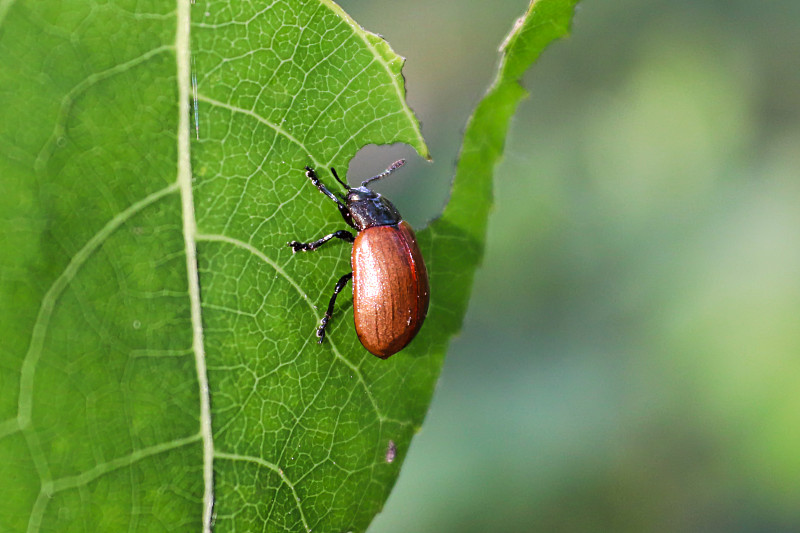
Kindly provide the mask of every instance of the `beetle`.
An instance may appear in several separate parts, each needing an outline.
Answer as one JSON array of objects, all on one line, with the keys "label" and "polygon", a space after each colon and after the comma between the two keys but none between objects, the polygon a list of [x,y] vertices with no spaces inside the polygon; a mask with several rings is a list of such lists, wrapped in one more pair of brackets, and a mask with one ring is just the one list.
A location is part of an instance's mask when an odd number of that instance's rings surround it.
[{"label": "beetle", "polygon": [[354,319],[357,336],[364,347],[379,358],[386,359],[408,345],[420,329],[427,313],[430,296],[428,274],[412,228],[402,217],[393,204],[378,193],[368,188],[368,184],[387,176],[402,166],[405,160],[398,160],[378,175],[363,181],[359,187],[351,187],[340,179],[335,169],[331,168],[332,176],[348,191],[341,198],[329,190],[319,179],[314,169],[305,166],[305,175],[319,191],[336,203],[339,211],[345,222],[358,232],[356,236],[347,230],[336,231],[312,242],[304,243],[293,241],[287,243],[295,253],[299,251],[312,251],[334,238],[340,239],[353,244],[351,255],[352,271],[341,277],[336,284],[326,312],[315,332],[321,344],[333,313],[336,297],[352,277]]}]

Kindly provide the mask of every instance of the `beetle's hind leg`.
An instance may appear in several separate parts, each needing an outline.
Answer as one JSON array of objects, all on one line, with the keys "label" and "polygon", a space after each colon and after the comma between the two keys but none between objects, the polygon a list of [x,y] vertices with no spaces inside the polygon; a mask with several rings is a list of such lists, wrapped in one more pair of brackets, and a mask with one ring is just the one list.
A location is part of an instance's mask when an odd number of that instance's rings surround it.
[{"label": "beetle's hind leg", "polygon": [[352,233],[346,230],[340,230],[327,235],[315,241],[307,243],[303,243],[296,241],[292,241],[287,243],[295,253],[299,251],[312,251],[314,250],[326,242],[334,238],[338,238],[348,242],[353,243],[355,239]]},{"label": "beetle's hind leg", "polygon": [[319,337],[318,344],[321,344],[325,336],[325,330],[332,316],[333,311],[336,299],[338,295],[346,285],[353,275],[351,271],[350,273],[346,274],[339,279],[336,285],[328,306],[327,310],[316,332],[317,337]]}]

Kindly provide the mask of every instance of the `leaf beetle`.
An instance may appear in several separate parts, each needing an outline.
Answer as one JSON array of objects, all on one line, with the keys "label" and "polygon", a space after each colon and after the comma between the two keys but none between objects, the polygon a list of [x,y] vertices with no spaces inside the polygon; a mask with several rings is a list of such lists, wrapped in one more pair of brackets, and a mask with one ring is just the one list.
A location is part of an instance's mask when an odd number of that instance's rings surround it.
[{"label": "leaf beetle", "polygon": [[362,182],[361,186],[352,188],[340,179],[334,168],[330,168],[333,176],[347,191],[345,196],[340,197],[330,191],[319,179],[314,169],[305,167],[306,175],[317,189],[337,204],[339,211],[346,223],[356,230],[357,236],[346,230],[339,230],[312,242],[304,243],[293,241],[286,244],[294,251],[312,251],[335,237],[353,244],[351,259],[352,271],[340,278],[336,284],[326,312],[316,332],[321,344],[328,324],[331,319],[336,299],[351,278],[353,279],[353,304],[356,333],[363,346],[371,353],[382,359],[388,358],[408,345],[418,332],[426,316],[430,299],[428,274],[412,228],[401,216],[393,204],[379,194],[368,188],[367,184],[387,176],[403,165],[405,160],[399,160],[388,167],[385,171]]}]

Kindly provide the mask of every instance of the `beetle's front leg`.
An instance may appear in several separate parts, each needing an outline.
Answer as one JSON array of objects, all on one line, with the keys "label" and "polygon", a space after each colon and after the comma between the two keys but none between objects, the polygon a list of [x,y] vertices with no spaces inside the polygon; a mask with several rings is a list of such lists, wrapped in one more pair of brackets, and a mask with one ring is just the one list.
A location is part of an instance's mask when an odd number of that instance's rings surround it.
[{"label": "beetle's front leg", "polygon": [[[306,175],[311,181],[314,186],[321,192],[336,203],[339,211],[341,215],[347,224],[356,229],[356,226],[354,225],[350,211],[346,204],[337,196],[329,190],[327,188],[319,179],[314,169],[306,165]],[[342,184],[345,188],[349,190],[349,186],[339,178],[335,170],[331,168],[333,174],[337,181]]]},{"label": "beetle's front leg", "polygon": [[315,241],[307,243],[303,243],[296,241],[291,241],[286,244],[291,247],[294,253],[300,251],[312,251],[314,250],[326,242],[334,238],[338,238],[350,243],[354,243],[355,237],[348,231],[344,230],[340,230],[327,235]]},{"label": "beetle's front leg", "polygon": [[341,208],[346,209],[346,206],[342,202],[342,200],[329,190],[327,188],[320,180],[317,175],[314,169],[308,166],[305,167],[306,172],[306,176],[310,179],[313,185],[321,192],[336,203]]},{"label": "beetle's front leg", "polygon": [[350,272],[340,278],[335,287],[334,292],[331,298],[326,312],[322,320],[320,325],[317,329],[316,335],[319,337],[318,344],[321,344],[325,336],[325,330],[332,316],[333,311],[336,299],[338,295],[352,277],[354,273]]}]

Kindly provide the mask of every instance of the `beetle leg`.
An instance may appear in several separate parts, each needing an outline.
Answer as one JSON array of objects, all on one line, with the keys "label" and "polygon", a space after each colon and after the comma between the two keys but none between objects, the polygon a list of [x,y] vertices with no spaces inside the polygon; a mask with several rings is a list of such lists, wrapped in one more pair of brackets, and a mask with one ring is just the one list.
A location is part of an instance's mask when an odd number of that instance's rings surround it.
[{"label": "beetle leg", "polygon": [[326,313],[321,321],[320,325],[317,329],[316,334],[319,337],[318,344],[321,344],[325,336],[325,330],[332,316],[333,311],[336,299],[338,295],[352,277],[354,273],[350,272],[339,279],[336,285],[328,306]]},{"label": "beetle leg", "polygon": [[[325,186],[319,179],[314,169],[308,166],[305,166],[306,175],[320,191],[336,203],[341,215],[347,224],[356,229],[356,227],[352,220],[352,217],[349,209],[345,203]],[[333,175],[339,182],[346,186],[346,184],[340,180],[334,169],[332,168]]]},{"label": "beetle leg", "polygon": [[336,202],[340,209],[348,209],[344,204],[339,197],[338,197],[327,188],[319,179],[314,170],[311,167],[307,166],[305,168],[307,176],[318,190],[335,202]]},{"label": "beetle leg", "polygon": [[352,233],[346,230],[340,230],[327,235],[314,242],[304,243],[293,241],[287,243],[288,246],[292,247],[293,252],[295,253],[299,251],[312,251],[314,250],[326,242],[334,238],[338,238],[348,242],[353,243],[355,239]]}]

